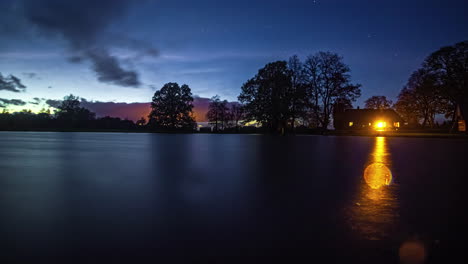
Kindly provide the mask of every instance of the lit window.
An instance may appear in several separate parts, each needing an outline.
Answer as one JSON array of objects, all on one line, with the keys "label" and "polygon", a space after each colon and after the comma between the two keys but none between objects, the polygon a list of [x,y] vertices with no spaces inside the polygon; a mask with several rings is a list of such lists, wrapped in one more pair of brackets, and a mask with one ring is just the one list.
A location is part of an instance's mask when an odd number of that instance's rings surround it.
[{"label": "lit window", "polygon": [[400,126],[400,122],[394,122],[394,127],[395,127],[399,128]]},{"label": "lit window", "polygon": [[353,126],[353,122],[349,122],[349,127],[352,127]]}]

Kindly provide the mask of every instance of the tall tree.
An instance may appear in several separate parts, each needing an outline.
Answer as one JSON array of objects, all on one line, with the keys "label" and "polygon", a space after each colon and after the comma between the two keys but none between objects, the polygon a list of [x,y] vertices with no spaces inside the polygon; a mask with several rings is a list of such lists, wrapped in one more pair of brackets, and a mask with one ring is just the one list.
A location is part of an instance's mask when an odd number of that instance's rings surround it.
[{"label": "tall tree", "polygon": [[246,122],[255,120],[273,132],[285,129],[287,123],[290,118],[290,95],[287,93],[290,91],[291,83],[290,73],[286,61],[277,61],[268,64],[263,68],[259,70],[255,77],[243,84],[241,93],[238,98],[240,102],[244,104]]},{"label": "tall tree", "polygon": [[81,102],[79,97],[78,97],[71,94],[64,97],[64,99],[61,103],[57,108],[55,114],[57,121],[62,125],[60,126],[71,128],[86,127],[91,125],[89,121],[95,120],[95,114],[89,110],[81,106]]},{"label": "tall tree", "polygon": [[432,127],[435,125],[435,116],[438,114],[442,114],[448,112],[449,102],[441,94],[437,83],[436,76],[424,68],[421,68],[414,72],[409,79],[407,85],[402,91],[395,106],[397,111],[403,116],[407,116],[412,123],[416,119],[421,122],[422,128],[427,126]]},{"label": "tall tree", "polygon": [[464,110],[466,115],[468,115],[468,41],[463,41],[452,46],[444,47],[433,53],[426,59],[423,67],[425,71],[434,76],[440,95],[448,100],[451,107],[447,114],[452,114],[452,120],[456,122],[455,109],[457,106]]},{"label": "tall tree", "polygon": [[322,129],[327,129],[330,122],[330,117],[335,103],[339,100],[355,101],[360,95],[360,84],[351,84],[350,70],[348,66],[343,63],[343,58],[337,54],[328,52],[320,52],[316,54],[309,56],[304,63],[307,87],[309,105],[319,123],[320,122]]},{"label": "tall tree", "polygon": [[372,96],[365,101],[365,108],[370,109],[380,109],[380,110],[384,109],[388,109],[392,107],[392,101],[388,99],[384,96]]},{"label": "tall tree", "polygon": [[413,98],[418,108],[418,112],[422,120],[422,127],[427,127],[425,126],[433,127],[435,123],[435,118],[436,114],[443,114],[446,110],[446,100],[441,96],[440,91],[436,82],[436,78],[437,77],[423,68],[416,71],[412,74],[407,84],[408,88],[414,91],[414,96]]},{"label": "tall tree", "polygon": [[396,111],[410,126],[415,126],[419,125],[419,121],[421,116],[418,106],[416,102],[416,96],[414,90],[410,89],[406,86],[399,93],[397,102],[393,105]]},{"label": "tall tree", "polygon": [[153,97],[151,105],[152,110],[149,115],[149,119],[148,123],[150,127],[154,129],[171,130],[177,130],[181,129],[186,130],[193,130],[195,127],[195,121],[193,115],[193,99],[191,90],[187,84],[180,86],[176,83],[166,83],[160,90],[156,91]]},{"label": "tall tree", "polygon": [[224,130],[229,120],[229,110],[227,106],[228,102],[225,100],[221,101],[220,97],[217,95],[213,97],[210,99],[209,109],[206,115],[207,118],[212,125],[213,123],[215,127],[214,131],[219,131],[219,126]]}]

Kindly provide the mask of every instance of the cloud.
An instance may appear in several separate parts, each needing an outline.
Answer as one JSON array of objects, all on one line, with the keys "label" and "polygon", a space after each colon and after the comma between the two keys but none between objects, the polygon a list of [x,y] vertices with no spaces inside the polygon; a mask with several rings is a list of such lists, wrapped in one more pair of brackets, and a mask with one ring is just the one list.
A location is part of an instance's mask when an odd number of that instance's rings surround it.
[{"label": "cloud", "polygon": [[150,111],[150,103],[134,103],[112,102],[88,101],[82,98],[81,106],[86,108],[95,113],[99,117],[103,117],[107,116],[118,117],[135,121],[143,117],[147,119]]},{"label": "cloud", "polygon": [[263,59],[275,59],[275,56],[268,52],[262,51],[256,50],[258,51],[241,52],[235,51],[209,52],[198,52],[194,53],[192,52],[181,54],[162,54],[160,57],[161,60],[169,61],[182,62],[189,62],[210,61],[229,60],[236,59],[240,60]]},{"label": "cloud", "polygon": [[34,99],[33,97],[33,101],[30,101],[29,104],[39,105],[39,104],[46,99],[42,98],[35,97]]},{"label": "cloud", "polygon": [[219,68],[198,68],[196,69],[188,69],[179,71],[179,74],[184,75],[193,75],[210,74],[219,73],[223,71],[223,69]]},{"label": "cloud", "polygon": [[93,67],[98,77],[98,81],[105,82],[116,84],[122,86],[137,87],[141,84],[138,78],[138,74],[133,71],[128,71],[121,68],[118,61],[116,57],[109,55],[106,50],[94,50],[88,52],[88,56],[92,59]]},{"label": "cloud", "polygon": [[[97,117],[102,117],[109,116],[136,121],[143,117],[147,119],[151,109],[151,103],[149,102],[136,103],[114,102],[91,101],[81,98],[81,107],[86,108],[95,113]],[[196,96],[194,98],[194,114],[196,122],[207,122],[206,115],[209,107],[210,99]],[[57,108],[61,104],[62,100],[52,100],[50,99],[45,102],[50,107]],[[228,105],[229,107],[232,103],[231,101]]]},{"label": "cloud", "polygon": [[22,100],[18,99],[8,99],[0,98],[0,107],[6,107],[10,105],[18,106],[22,106],[26,105],[26,102]]},{"label": "cloud", "polygon": [[74,63],[79,63],[83,62],[84,58],[83,58],[79,56],[76,55],[72,56],[68,58],[69,62]]},{"label": "cloud", "polygon": [[108,32],[109,25],[121,18],[135,1],[123,0],[84,0],[78,1],[46,0],[40,1],[20,0],[21,6],[25,20],[32,24],[38,31],[48,37],[59,36],[67,42],[71,51],[69,61],[75,63],[90,61],[92,69],[94,70],[99,81],[129,87],[140,87],[139,75],[136,71],[123,68],[121,61],[110,53],[111,48],[117,46],[136,51],[137,53],[154,56],[158,54],[157,50],[148,43],[139,40],[135,40],[123,35]]},{"label": "cloud", "polygon": [[30,72],[23,72],[22,75],[30,79],[36,79],[40,80],[41,78],[36,74],[38,73]]},{"label": "cloud", "polygon": [[4,77],[0,72],[0,91],[5,90],[3,91],[19,92],[23,92],[26,90],[26,86],[21,83],[21,80],[13,75],[8,75],[10,76]]},{"label": "cloud", "polygon": [[[97,116],[100,117],[108,116],[124,118],[135,121],[143,117],[147,119],[151,109],[151,102],[139,103],[132,103],[112,102],[90,101],[85,100],[87,99],[82,99],[81,106],[86,108],[96,113]],[[210,99],[196,96],[195,95],[193,104],[194,106],[193,113],[194,111],[195,120],[198,122],[204,122],[208,121],[206,118],[206,114],[208,110],[209,106]],[[229,103],[230,106],[233,103]]]},{"label": "cloud", "polygon": [[50,107],[56,108],[61,105],[62,101],[63,100],[59,100],[47,99],[46,102],[46,104]]},{"label": "cloud", "polygon": [[[85,98],[81,98],[80,106],[86,108],[95,113],[99,117],[111,116],[112,117],[119,117],[123,119],[127,119],[136,121],[142,117],[147,118],[150,110],[150,103],[135,103],[113,102],[89,101]],[[42,98],[48,106],[53,108],[57,108],[61,105],[63,100],[46,99]]]},{"label": "cloud", "polygon": [[56,52],[40,52],[20,51],[22,52],[17,51],[14,51],[10,52],[0,52],[0,58],[3,59],[25,60],[34,59],[48,59],[52,57],[61,57],[61,54],[60,54]]}]

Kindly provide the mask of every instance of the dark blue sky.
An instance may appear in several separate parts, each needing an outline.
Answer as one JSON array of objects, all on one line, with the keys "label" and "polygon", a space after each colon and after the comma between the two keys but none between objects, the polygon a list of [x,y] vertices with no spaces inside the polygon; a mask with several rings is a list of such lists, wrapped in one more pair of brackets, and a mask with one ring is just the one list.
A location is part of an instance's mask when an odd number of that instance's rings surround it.
[{"label": "dark blue sky", "polygon": [[0,92],[0,98],[30,100],[34,97],[58,99],[71,92],[90,100],[125,102],[146,102],[150,100],[155,89],[170,81],[189,84],[194,94],[203,97],[210,97],[216,94],[230,100],[235,100],[242,84],[267,63],[297,54],[302,58],[319,51],[330,51],[339,53],[350,67],[353,81],[362,84],[362,97],[354,105],[361,105],[364,100],[373,95],[384,95],[394,100],[410,75],[423,61],[425,57],[442,46],[449,45],[468,39],[468,2],[460,0],[369,1],[308,0],[213,1],[209,0],[191,1],[174,0],[144,1],[100,1],[99,5],[91,1],[69,1],[68,5],[57,4],[57,0],[34,1],[30,0],[1,0],[0,72],[4,75],[11,74],[21,77],[28,89],[23,93]]}]

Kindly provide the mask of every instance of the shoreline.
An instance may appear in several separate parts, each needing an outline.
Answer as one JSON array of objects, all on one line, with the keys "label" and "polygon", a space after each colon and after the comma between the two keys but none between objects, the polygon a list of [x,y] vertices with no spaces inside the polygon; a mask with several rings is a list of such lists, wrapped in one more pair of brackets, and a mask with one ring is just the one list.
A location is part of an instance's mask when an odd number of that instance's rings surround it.
[{"label": "shoreline", "polygon": [[337,136],[347,136],[370,137],[377,137],[381,136],[388,137],[395,137],[418,138],[439,138],[460,139],[468,139],[468,135],[459,133],[447,133],[425,132],[382,132],[360,133],[342,133],[333,131],[328,135]]},{"label": "shoreline", "polygon": [[[375,132],[365,133],[361,132],[337,131],[331,130],[321,133],[294,133],[286,134],[285,136],[305,135],[316,136],[339,136],[374,137],[382,136],[389,137],[423,138],[436,138],[459,139],[468,139],[468,134],[454,133],[420,132]],[[225,135],[236,135],[234,134],[245,135],[253,134],[260,135],[273,135],[275,134],[248,132],[233,133],[229,132],[223,133],[201,132],[175,132],[161,131],[139,130],[118,130],[109,129],[111,130],[95,129],[45,129],[41,130],[0,130],[0,132],[50,132],[73,133],[137,133],[160,134],[202,134]]]}]

